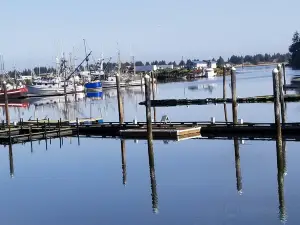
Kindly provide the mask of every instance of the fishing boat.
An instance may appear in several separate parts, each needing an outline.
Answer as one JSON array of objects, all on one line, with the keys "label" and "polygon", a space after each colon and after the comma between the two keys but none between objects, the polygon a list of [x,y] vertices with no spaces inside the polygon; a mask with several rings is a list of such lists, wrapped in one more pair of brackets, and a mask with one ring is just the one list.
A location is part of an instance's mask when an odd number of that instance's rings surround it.
[{"label": "fishing boat", "polygon": [[89,91],[95,91],[102,90],[102,83],[98,80],[93,81],[89,82],[84,85],[85,89],[87,89],[87,93]]},{"label": "fishing boat", "polygon": [[[22,86],[17,86],[17,87],[13,85],[7,84],[7,93],[8,99],[15,99],[24,98],[26,97],[28,93],[28,88],[27,90],[26,86],[20,85]],[[0,90],[0,99],[2,99],[2,101],[5,97],[4,91],[2,87]]]},{"label": "fishing boat", "polygon": [[[58,77],[55,78],[53,78],[41,80],[34,80],[32,84],[27,86],[29,95],[30,94],[43,95],[55,95],[64,94],[65,92],[65,88],[67,94],[69,93],[80,92],[84,91],[84,87],[81,85],[75,83],[75,85],[70,81],[64,82]],[[63,86],[66,85],[66,88]]]}]

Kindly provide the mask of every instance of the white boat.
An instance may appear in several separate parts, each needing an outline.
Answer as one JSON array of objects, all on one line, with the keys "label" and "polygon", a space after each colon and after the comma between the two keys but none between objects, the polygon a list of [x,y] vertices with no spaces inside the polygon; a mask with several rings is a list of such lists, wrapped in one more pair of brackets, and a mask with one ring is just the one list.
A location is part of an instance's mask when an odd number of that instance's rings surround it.
[{"label": "white boat", "polygon": [[[112,88],[116,87],[116,78],[115,76],[111,76],[109,77],[105,80],[101,80],[102,86],[102,88]],[[125,81],[122,80],[124,79],[120,79],[120,87],[124,87],[128,85]]]},{"label": "white boat", "polygon": [[[32,85],[28,85],[27,87],[28,91],[29,94],[44,95],[49,95],[64,94],[65,90],[63,81],[61,81],[59,77],[54,78],[34,80]],[[67,95],[69,93],[80,92],[84,91],[84,86],[76,84],[74,85],[71,81],[67,81],[66,84],[66,91]]]},{"label": "white boat", "polygon": [[209,68],[205,69],[205,77],[212,77],[216,76],[216,73],[215,73],[213,68]]}]

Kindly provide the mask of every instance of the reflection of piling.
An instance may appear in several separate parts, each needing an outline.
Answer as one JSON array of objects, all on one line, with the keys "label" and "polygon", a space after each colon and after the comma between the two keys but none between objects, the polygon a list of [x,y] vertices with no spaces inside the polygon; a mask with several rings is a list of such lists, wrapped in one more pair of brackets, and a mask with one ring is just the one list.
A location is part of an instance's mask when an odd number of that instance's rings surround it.
[{"label": "reflection of piling", "polygon": [[233,123],[236,124],[237,124],[237,104],[236,87],[236,69],[233,67],[231,70],[231,84],[232,100],[232,107]]},{"label": "reflection of piling", "polygon": [[126,155],[125,140],[121,140],[121,149],[122,165],[122,172],[123,184],[125,187],[127,180],[126,164]]},{"label": "reflection of piling", "polygon": [[116,75],[116,79],[117,93],[118,103],[119,119],[119,123],[121,123],[121,125],[124,121],[124,112],[123,108],[122,99],[120,91],[120,74],[117,73]]},{"label": "reflection of piling", "polygon": [[237,191],[241,194],[242,192],[242,179],[240,163],[239,145],[239,141],[237,137],[235,137],[234,140],[235,159],[236,178]]},{"label": "reflection of piling", "polygon": [[278,191],[279,209],[279,217],[282,222],[286,222],[286,211],[285,207],[284,188],[284,172],[285,174],[284,167],[284,156],[282,153],[282,146],[279,144],[277,143],[281,141],[281,136],[277,136],[276,141],[277,160],[277,168],[278,174],[277,172]]},{"label": "reflection of piling", "polygon": [[223,104],[224,108],[224,112],[225,122],[228,123],[227,111],[227,107],[226,103]]},{"label": "reflection of piling", "polygon": [[46,147],[46,151],[48,149],[47,138],[47,131],[46,122],[44,122],[44,136]]},{"label": "reflection of piling", "polygon": [[9,147],[9,157],[10,171],[10,175],[12,179],[14,176],[14,169],[13,154],[12,149],[12,145],[10,142]]},{"label": "reflection of piling", "polygon": [[223,98],[225,101],[226,97],[226,67],[224,64],[223,69]]},{"label": "reflection of piling", "polygon": [[80,145],[79,131],[79,121],[77,117],[76,119],[76,125],[77,133],[78,145]]},{"label": "reflection of piling", "polygon": [[31,152],[33,152],[33,148],[32,139],[32,125],[29,125],[29,135],[31,147]]}]

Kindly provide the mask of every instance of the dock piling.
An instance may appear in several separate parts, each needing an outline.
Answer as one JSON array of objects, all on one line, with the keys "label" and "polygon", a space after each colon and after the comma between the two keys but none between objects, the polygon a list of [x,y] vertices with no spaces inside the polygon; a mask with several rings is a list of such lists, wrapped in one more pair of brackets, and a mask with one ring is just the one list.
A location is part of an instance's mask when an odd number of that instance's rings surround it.
[{"label": "dock piling", "polygon": [[14,169],[13,154],[12,147],[12,143],[10,143],[9,146],[9,157],[10,171],[10,177],[13,178],[14,176]]},{"label": "dock piling", "polygon": [[122,124],[123,124],[124,120],[124,113],[122,101],[122,97],[120,91],[120,75],[118,72],[116,75],[116,79],[117,93],[118,103],[119,119],[119,123]]},{"label": "dock piling", "polygon": [[31,153],[32,151],[33,153],[33,149],[32,146],[33,148],[32,141],[32,125],[29,125],[29,137],[31,145]]},{"label": "dock piling", "polygon": [[[284,86],[286,86],[286,72],[285,65],[286,64],[282,63],[282,71],[283,73],[282,76],[283,74]],[[286,91],[285,89],[285,93],[286,95]]]},{"label": "dock piling", "polygon": [[226,67],[224,64],[223,69],[223,98],[225,101],[226,97]]},{"label": "dock piling", "polygon": [[78,141],[78,145],[80,145],[79,132],[79,121],[77,116],[76,120],[76,124],[77,134]]},{"label": "dock piling", "polygon": [[6,81],[3,81],[4,94],[5,102],[5,109],[6,119],[6,123],[8,127],[9,136],[9,140],[11,137],[11,133],[10,118],[9,110],[8,105],[8,97],[7,92]]},{"label": "dock piling", "polygon": [[273,80],[273,85],[274,103],[274,112],[275,118],[276,132],[278,137],[280,137],[278,143],[281,150],[282,148],[282,134],[281,129],[280,112],[280,97],[279,80],[279,73],[278,69],[275,68],[272,72]]},{"label": "dock piling", "polygon": [[237,104],[236,87],[236,70],[233,66],[231,70],[231,84],[232,100],[232,110],[233,120],[233,124],[236,125],[237,123]]},{"label": "dock piling", "polygon": [[281,108],[281,121],[283,125],[286,123],[285,106],[284,98],[283,85],[282,76],[283,78],[283,69],[281,64],[278,64],[277,68],[278,72],[279,88],[279,92]]},{"label": "dock piling", "polygon": [[146,115],[147,127],[147,131],[148,139],[153,139],[152,132],[152,127],[151,110],[151,103],[150,94],[151,96],[150,89],[150,77],[149,75],[145,75],[144,80],[145,78],[145,92],[146,110]]}]

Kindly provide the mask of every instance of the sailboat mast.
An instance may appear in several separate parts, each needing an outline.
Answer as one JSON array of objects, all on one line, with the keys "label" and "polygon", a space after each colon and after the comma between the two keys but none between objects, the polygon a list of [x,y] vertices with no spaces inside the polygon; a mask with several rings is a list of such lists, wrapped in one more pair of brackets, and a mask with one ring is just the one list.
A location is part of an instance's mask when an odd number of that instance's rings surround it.
[{"label": "sailboat mast", "polygon": [[86,61],[86,70],[89,70],[88,60],[86,46],[86,40],[84,39],[83,38],[85,51]]},{"label": "sailboat mast", "polygon": [[120,55],[120,51],[118,48],[118,71],[119,77],[121,74],[121,62]]}]

